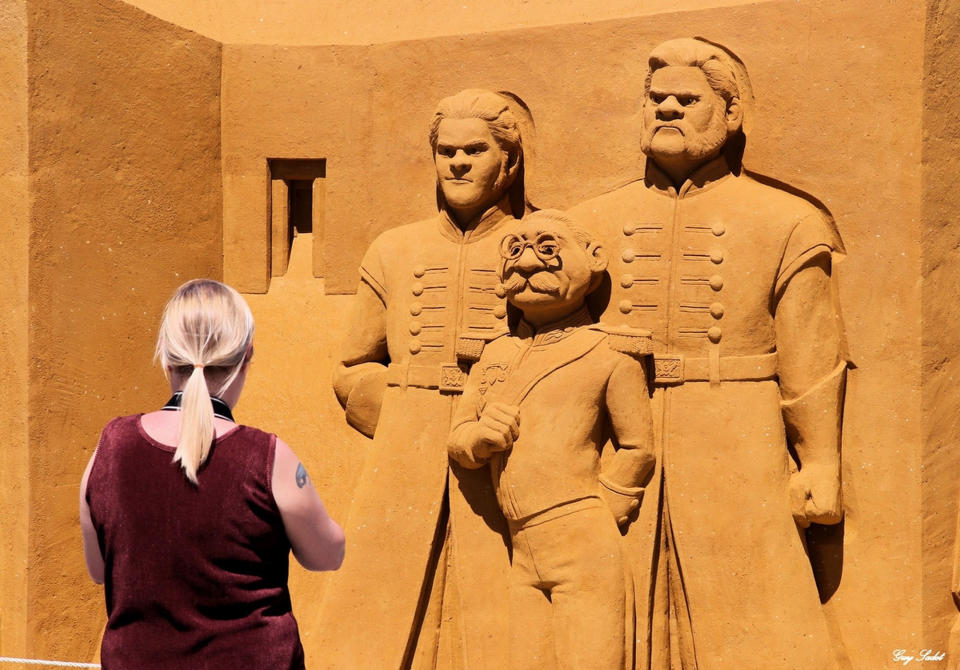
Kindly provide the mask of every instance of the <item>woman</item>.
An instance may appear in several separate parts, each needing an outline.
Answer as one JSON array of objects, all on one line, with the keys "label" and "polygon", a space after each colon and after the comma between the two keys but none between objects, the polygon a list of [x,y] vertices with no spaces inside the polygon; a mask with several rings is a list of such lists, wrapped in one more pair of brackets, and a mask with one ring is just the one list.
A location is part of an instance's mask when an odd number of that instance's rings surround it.
[{"label": "woman", "polygon": [[344,532],[327,514],[302,465],[288,446],[275,436],[234,422],[230,411],[239,399],[252,354],[253,320],[248,306],[236,291],[216,281],[200,279],[182,285],[166,307],[155,352],[175,394],[162,410],[114,419],[105,428],[81,482],[80,513],[87,567],[94,582],[104,583],[108,618],[100,654],[104,670],[197,669],[290,670],[304,668],[304,657],[287,587],[289,550],[309,570],[337,570],[344,557]]}]

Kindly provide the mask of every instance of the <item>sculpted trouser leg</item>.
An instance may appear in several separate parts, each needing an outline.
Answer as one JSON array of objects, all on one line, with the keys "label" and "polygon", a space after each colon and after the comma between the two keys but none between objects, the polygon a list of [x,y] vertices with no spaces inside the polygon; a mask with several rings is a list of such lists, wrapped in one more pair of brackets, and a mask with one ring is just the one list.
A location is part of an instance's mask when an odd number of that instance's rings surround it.
[{"label": "sculpted trouser leg", "polygon": [[548,591],[552,602],[554,643],[559,669],[564,670],[621,670],[625,667],[626,601],[624,563],[621,551],[621,537],[612,516],[599,500],[592,500],[576,503],[578,510],[542,523],[524,526],[517,534],[528,545],[540,586]]},{"label": "sculpted trouser leg", "polygon": [[[451,568],[448,578],[456,600],[450,607],[445,603],[444,610],[453,610],[455,629],[450,631],[458,662],[452,666],[454,670],[485,670],[489,668],[504,668],[508,665],[509,647],[508,585],[510,572],[509,533],[497,502],[488,469],[467,470],[451,462],[449,493],[451,522],[450,540]],[[442,665],[436,670],[445,670]]]},{"label": "sculpted trouser leg", "polygon": [[513,551],[509,590],[510,670],[555,670],[557,666],[555,657],[552,618],[552,606],[548,595],[542,588],[525,531],[520,527],[513,535]]}]

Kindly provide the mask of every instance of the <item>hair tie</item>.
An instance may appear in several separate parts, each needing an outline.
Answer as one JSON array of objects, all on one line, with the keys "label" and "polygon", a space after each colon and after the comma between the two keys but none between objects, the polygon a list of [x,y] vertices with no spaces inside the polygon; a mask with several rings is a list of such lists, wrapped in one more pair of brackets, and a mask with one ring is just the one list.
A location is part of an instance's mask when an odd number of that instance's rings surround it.
[{"label": "hair tie", "polygon": [[204,369],[205,366],[202,364],[194,364],[193,368],[196,370],[197,369]]}]

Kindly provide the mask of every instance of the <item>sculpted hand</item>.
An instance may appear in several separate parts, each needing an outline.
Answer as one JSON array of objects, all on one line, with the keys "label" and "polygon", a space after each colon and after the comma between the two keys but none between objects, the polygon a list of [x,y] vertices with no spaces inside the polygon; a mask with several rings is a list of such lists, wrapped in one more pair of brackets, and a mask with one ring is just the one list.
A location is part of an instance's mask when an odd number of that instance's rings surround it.
[{"label": "sculpted hand", "polygon": [[839,523],[843,515],[839,472],[837,466],[820,466],[810,465],[791,475],[789,487],[791,506],[794,519],[799,527],[806,528],[812,523],[829,525]]},{"label": "sculpted hand", "polygon": [[487,458],[494,453],[510,450],[519,435],[519,407],[515,405],[510,405],[500,402],[492,402],[486,406],[482,412],[477,424],[473,451],[476,458],[481,459]]},{"label": "sculpted hand", "polygon": [[611,489],[611,484],[602,482],[599,488],[601,498],[610,510],[618,526],[621,527],[625,526],[639,507],[642,499],[643,489],[639,487],[635,490],[620,492]]}]

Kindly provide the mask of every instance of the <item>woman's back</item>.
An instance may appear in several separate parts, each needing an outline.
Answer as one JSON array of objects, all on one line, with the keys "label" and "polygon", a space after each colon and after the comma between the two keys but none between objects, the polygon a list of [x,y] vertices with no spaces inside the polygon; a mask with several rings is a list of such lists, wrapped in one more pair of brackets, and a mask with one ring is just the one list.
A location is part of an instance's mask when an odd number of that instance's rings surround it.
[{"label": "woman's back", "polygon": [[139,415],[115,419],[105,427],[89,476],[86,495],[104,561],[108,621],[101,648],[104,670],[189,668],[199,670],[242,668],[271,669],[303,668],[303,653],[291,607],[287,583],[290,544],[270,485],[276,447],[275,436],[243,425],[220,435],[198,473],[198,485],[192,484],[172,457],[175,447],[162,444],[145,432]]}]

